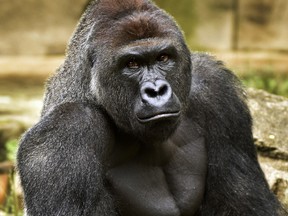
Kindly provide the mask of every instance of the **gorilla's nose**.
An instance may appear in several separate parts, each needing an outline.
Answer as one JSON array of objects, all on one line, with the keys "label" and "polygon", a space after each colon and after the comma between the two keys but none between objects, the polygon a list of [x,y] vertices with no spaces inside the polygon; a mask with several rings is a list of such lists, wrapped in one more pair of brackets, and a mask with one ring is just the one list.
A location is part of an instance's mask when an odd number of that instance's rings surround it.
[{"label": "gorilla's nose", "polygon": [[143,83],[140,89],[140,92],[142,100],[145,103],[147,103],[153,106],[160,107],[167,103],[172,96],[172,91],[171,87],[168,82],[167,82],[163,80],[158,80],[154,82],[155,83],[148,81],[150,82],[147,82]]}]

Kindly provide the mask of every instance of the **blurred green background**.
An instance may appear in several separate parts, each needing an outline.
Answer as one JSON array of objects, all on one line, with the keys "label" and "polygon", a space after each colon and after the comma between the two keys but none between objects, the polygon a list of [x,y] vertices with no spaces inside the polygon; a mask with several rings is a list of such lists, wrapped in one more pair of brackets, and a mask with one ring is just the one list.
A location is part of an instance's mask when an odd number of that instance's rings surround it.
[{"label": "blurred green background", "polygon": [[[13,170],[19,135],[38,120],[41,107],[45,81],[63,61],[66,45],[83,11],[89,0],[1,0],[0,15],[0,146],[0,216],[5,212],[14,215],[22,215],[21,202],[15,202],[21,195],[21,190],[17,188],[19,184],[13,174]],[[183,0],[179,1],[173,0],[155,0],[156,4],[170,13],[177,21],[184,31],[187,42],[191,50],[208,52],[225,62],[227,66],[235,72],[247,87],[259,88],[278,95],[288,96],[288,0]]]}]

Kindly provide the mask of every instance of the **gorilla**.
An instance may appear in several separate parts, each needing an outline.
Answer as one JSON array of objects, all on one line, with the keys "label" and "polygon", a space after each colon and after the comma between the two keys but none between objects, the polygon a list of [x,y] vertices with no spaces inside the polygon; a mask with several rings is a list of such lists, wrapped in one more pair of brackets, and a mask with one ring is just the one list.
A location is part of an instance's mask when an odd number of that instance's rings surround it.
[{"label": "gorilla", "polygon": [[245,100],[245,95],[236,77],[218,61],[208,55],[189,51],[181,31],[172,18],[148,0],[97,0],[90,3],[69,43],[65,62],[48,82],[40,121],[22,137],[17,157],[17,165],[24,193],[26,215],[31,216],[271,216],[287,215],[285,211],[271,192],[257,161],[251,130],[251,118]]}]

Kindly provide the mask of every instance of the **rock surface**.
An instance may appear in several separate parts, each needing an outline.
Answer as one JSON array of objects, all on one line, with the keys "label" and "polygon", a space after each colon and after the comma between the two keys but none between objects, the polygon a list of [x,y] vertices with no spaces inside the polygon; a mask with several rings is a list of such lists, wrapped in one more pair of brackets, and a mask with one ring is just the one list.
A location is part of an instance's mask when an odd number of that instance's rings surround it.
[{"label": "rock surface", "polygon": [[248,89],[248,104],[250,108],[254,121],[253,134],[255,139],[255,143],[260,153],[276,159],[288,160],[288,99],[286,98],[270,94],[260,90]]},{"label": "rock surface", "polygon": [[248,103],[253,119],[254,126],[253,127],[253,135],[255,140],[255,144],[258,151],[260,163],[270,186],[273,191],[288,209],[288,99],[286,98],[270,94],[261,90],[249,89],[247,90],[248,98]]}]

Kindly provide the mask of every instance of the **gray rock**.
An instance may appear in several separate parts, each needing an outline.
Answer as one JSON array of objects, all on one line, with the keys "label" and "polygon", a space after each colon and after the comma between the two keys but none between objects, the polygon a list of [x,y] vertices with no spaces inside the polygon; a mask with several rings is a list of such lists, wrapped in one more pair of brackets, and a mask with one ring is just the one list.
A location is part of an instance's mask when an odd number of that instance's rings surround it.
[{"label": "gray rock", "polygon": [[255,139],[255,143],[260,154],[266,156],[277,159],[288,160],[288,99],[286,98],[270,94],[262,90],[248,89],[248,103],[253,119],[254,126],[253,129],[253,134]]},{"label": "gray rock", "polygon": [[248,103],[253,119],[254,124],[253,129],[253,134],[258,152],[260,164],[264,172],[271,189],[277,196],[284,206],[288,208],[288,99],[286,98],[270,94],[261,90],[249,89],[247,90],[248,98]]},{"label": "gray rock", "polygon": [[288,210],[288,173],[287,169],[288,165],[288,161],[278,160],[273,159],[266,157],[261,157],[260,155],[259,159],[261,167],[264,172],[269,185],[271,189],[283,204]]}]

